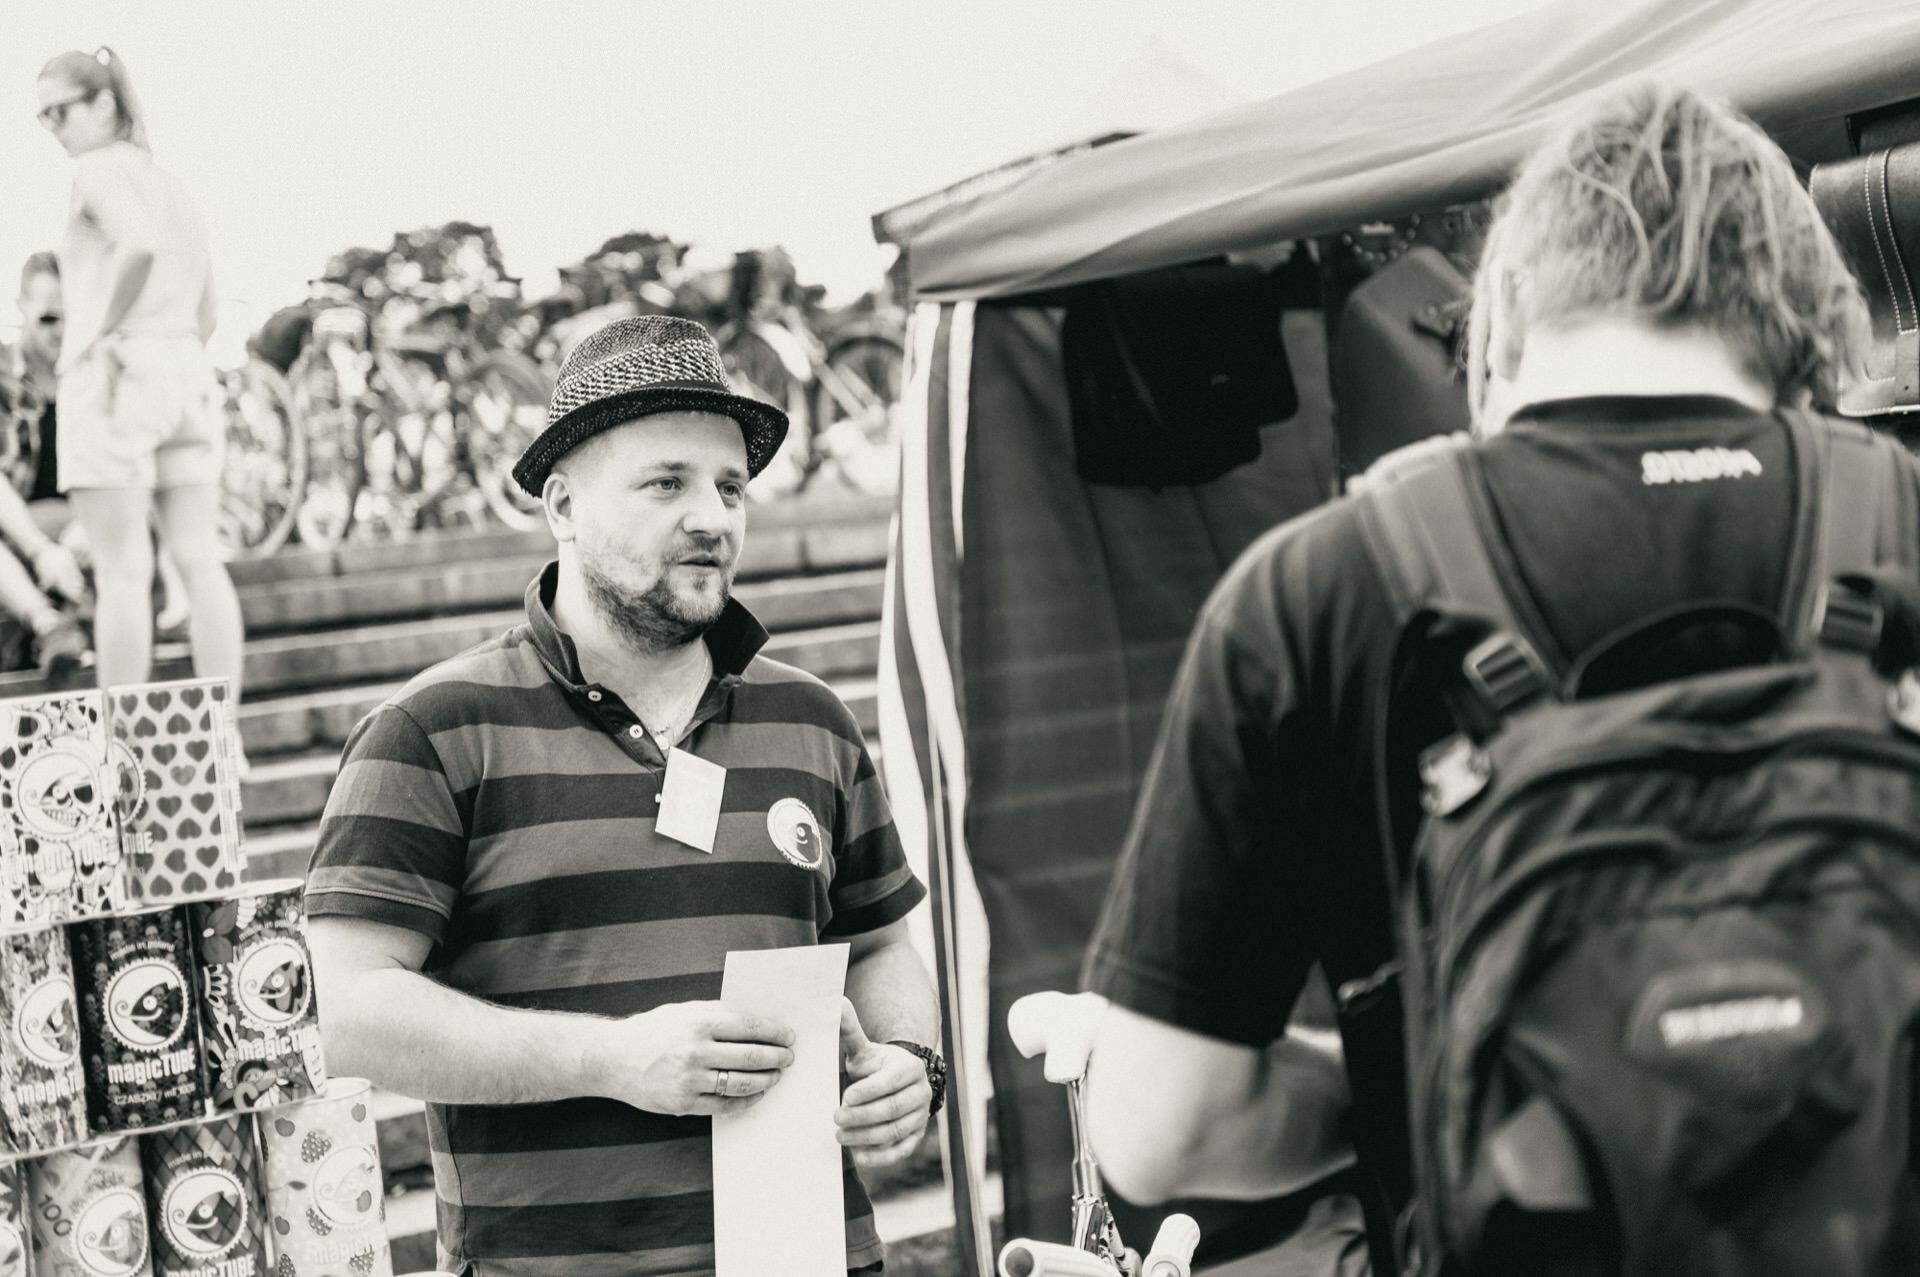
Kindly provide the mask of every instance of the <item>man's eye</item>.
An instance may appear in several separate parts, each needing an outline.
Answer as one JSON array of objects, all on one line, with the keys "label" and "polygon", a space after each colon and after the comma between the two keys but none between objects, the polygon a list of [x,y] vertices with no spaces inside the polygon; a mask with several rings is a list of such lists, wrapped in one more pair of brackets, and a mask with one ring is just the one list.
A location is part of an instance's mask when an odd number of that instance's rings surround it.
[{"label": "man's eye", "polygon": [[678,491],[682,482],[676,477],[663,477],[653,481],[651,485],[663,491]]},{"label": "man's eye", "polygon": [[730,500],[736,500],[744,497],[744,485],[729,482],[720,485],[720,490],[724,497]]}]

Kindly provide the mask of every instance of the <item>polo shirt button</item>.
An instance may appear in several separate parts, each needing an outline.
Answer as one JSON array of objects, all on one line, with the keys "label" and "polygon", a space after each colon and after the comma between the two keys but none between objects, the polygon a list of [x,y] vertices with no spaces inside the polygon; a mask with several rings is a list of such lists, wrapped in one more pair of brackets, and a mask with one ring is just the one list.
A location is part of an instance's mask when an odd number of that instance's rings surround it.
[{"label": "polo shirt button", "polygon": [[602,693],[597,690],[588,690],[587,695],[588,699],[593,702],[599,702],[602,698]]},{"label": "polo shirt button", "polygon": [[643,726],[635,725],[628,728],[628,735],[633,739],[640,739],[644,734]]}]

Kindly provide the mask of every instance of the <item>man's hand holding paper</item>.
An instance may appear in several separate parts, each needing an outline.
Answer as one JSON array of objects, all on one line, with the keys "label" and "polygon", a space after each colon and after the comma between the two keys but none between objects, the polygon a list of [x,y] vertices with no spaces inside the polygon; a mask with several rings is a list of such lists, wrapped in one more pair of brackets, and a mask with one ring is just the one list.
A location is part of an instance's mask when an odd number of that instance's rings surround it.
[{"label": "man's hand holding paper", "polygon": [[771,1017],[731,1009],[718,1002],[685,1002],[665,1005],[627,1019],[609,1022],[600,1042],[601,1059],[594,1071],[605,1079],[601,1093],[647,1111],[673,1115],[722,1115],[739,1113],[755,1105],[793,1063],[793,1030]]}]

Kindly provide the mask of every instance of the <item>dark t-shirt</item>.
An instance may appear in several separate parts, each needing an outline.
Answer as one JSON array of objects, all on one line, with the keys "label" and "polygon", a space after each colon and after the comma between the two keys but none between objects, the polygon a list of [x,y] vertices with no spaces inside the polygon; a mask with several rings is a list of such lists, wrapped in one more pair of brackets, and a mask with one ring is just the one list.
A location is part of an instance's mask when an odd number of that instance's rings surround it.
[{"label": "dark t-shirt", "polygon": [[[1319,960],[1335,985],[1368,975],[1392,953],[1376,794],[1382,702],[1399,625],[1351,502],[1341,501],[1273,530],[1235,564],[1201,613],[1172,695],[1123,858],[1087,961],[1086,986],[1140,1013],[1211,1036],[1259,1047],[1280,1036],[1307,971]],[[1475,447],[1501,535],[1543,623],[1541,638],[1568,659],[1673,606],[1716,601],[1782,613],[1797,496],[1792,441],[1784,421],[1711,396],[1563,399],[1521,411],[1498,437]],[[1920,471],[1902,454],[1917,490]]]}]

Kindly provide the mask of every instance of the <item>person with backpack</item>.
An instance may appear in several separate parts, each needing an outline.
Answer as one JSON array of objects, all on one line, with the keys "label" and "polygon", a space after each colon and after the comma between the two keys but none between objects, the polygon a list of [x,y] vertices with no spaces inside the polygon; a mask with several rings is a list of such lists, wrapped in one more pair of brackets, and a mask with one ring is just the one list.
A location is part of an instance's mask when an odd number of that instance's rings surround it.
[{"label": "person with backpack", "polygon": [[[1475,279],[1467,375],[1476,436],[1389,459],[1365,490],[1272,531],[1233,566],[1197,619],[1084,977],[1107,1000],[1086,1085],[1091,1144],[1116,1192],[1146,1202],[1181,1195],[1258,1198],[1313,1182],[1350,1137],[1376,1196],[1368,1230],[1376,1273],[1882,1274],[1920,1269],[1913,1032],[1920,1019],[1920,465],[1889,441],[1827,416],[1867,333],[1862,292],[1786,156],[1750,121],[1697,91],[1643,82],[1597,97],[1546,137],[1504,194]],[[1316,962],[1338,990],[1344,1060],[1284,1034],[1296,996]]]}]

